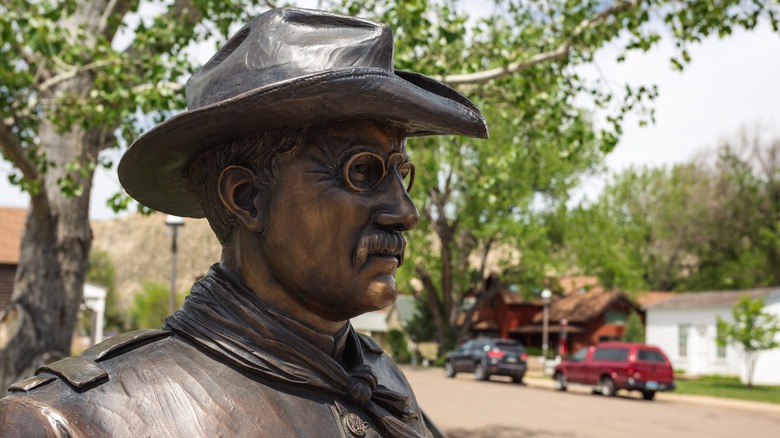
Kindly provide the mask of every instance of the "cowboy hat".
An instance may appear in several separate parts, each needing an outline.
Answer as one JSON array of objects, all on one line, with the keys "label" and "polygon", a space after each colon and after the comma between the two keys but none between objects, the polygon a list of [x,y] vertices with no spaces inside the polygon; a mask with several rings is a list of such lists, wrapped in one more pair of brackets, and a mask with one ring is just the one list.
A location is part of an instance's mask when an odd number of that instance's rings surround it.
[{"label": "cowboy hat", "polygon": [[482,114],[467,98],[443,84],[421,74],[393,70],[393,34],[387,26],[362,19],[303,9],[279,8],[261,14],[236,33],[185,85],[189,109],[156,126],[137,139],[123,155],[118,168],[119,179],[129,195],[148,207],[177,216],[204,217],[197,198],[185,185],[184,168],[192,157],[206,148],[227,144],[233,140],[264,130],[342,120],[365,118],[394,121],[404,127],[408,136],[451,134],[487,138],[487,126]]}]

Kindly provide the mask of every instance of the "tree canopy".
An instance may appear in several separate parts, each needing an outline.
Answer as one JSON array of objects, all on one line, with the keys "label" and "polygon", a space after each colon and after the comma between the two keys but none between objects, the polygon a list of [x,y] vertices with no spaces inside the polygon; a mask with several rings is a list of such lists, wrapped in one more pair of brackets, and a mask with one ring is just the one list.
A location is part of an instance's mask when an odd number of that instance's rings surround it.
[{"label": "tree canopy", "polygon": [[[736,28],[752,29],[761,21],[768,21],[777,31],[777,1],[699,0],[672,2],[661,0],[575,0],[529,1],[498,0],[485,4],[484,15],[470,17],[456,0],[355,1],[319,2],[323,8],[385,21],[396,31],[396,67],[427,73],[462,91],[483,108],[490,121],[492,139],[485,142],[449,138],[409,141],[424,181],[414,195],[423,214],[420,231],[410,238],[430,250],[412,255],[401,278],[421,297],[425,296],[438,327],[440,342],[452,342],[463,325],[456,320],[461,294],[486,285],[485,263],[469,264],[470,259],[484,260],[497,248],[521,248],[502,257],[508,273],[527,283],[537,283],[550,264],[549,214],[565,203],[567,192],[582,174],[593,170],[619,139],[626,112],[643,110],[658,91],[651,85],[631,84],[618,91],[578,76],[575,66],[592,61],[593,53],[608,42],[619,41],[625,50],[648,50],[668,33],[679,49],[671,65],[681,69],[692,58],[687,46],[715,33],[725,37]],[[7,0],[0,5],[0,152],[16,169],[10,180],[31,194],[31,205],[13,301],[0,315],[14,339],[0,347],[0,375],[3,386],[44,362],[67,354],[84,280],[91,238],[87,219],[92,179],[96,166],[113,166],[100,151],[125,146],[152,125],[184,107],[181,83],[198,63],[191,54],[194,47],[223,42],[233,28],[275,3],[271,1],[159,0]],[[608,108],[607,126],[594,127],[587,110],[574,103],[579,95],[590,95],[594,107]],[[128,199],[120,194],[111,201],[116,208],[126,208]],[[419,278],[423,287],[411,287],[412,277]]]},{"label": "tree canopy", "polygon": [[768,137],[765,132],[751,132],[746,130],[734,139],[723,143],[713,156],[669,167],[649,168],[632,168],[616,175],[595,203],[575,209],[570,216],[566,230],[567,250],[576,255],[579,266],[587,272],[598,274],[602,284],[634,290],[648,289],[693,291],[750,288],[780,284],[780,225],[777,220],[780,210],[780,139]]}]

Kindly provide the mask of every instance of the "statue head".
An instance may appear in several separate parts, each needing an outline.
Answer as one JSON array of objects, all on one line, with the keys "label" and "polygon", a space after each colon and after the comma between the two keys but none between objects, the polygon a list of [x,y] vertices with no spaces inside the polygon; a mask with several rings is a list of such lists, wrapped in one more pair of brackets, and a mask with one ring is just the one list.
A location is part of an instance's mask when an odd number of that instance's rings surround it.
[{"label": "statue head", "polygon": [[418,214],[407,193],[413,184],[414,167],[405,150],[406,137],[444,133],[486,138],[488,129],[480,112],[468,99],[446,86],[421,74],[393,70],[393,41],[389,27],[361,19],[302,9],[275,9],[262,14],[241,29],[186,84],[189,109],[148,131],[129,148],[119,165],[119,177],[128,194],[148,207],[177,216],[206,217],[223,246],[223,261],[237,271],[250,288],[284,310],[300,309],[304,319],[337,322],[391,304],[396,296],[394,273],[403,260],[405,242],[401,233],[416,226]]}]

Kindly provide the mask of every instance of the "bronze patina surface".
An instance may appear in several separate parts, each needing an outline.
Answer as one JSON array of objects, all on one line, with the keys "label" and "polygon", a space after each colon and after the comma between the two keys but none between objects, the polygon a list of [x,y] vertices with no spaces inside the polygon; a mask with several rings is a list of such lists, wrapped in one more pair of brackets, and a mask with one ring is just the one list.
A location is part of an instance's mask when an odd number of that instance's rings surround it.
[{"label": "bronze patina surface", "polygon": [[379,346],[350,327],[349,318],[393,304],[397,294],[394,275],[403,260],[406,243],[402,233],[417,226],[419,215],[407,192],[413,187],[415,169],[405,149],[406,137],[439,134],[487,137],[487,128],[480,111],[463,96],[426,76],[392,69],[393,37],[388,27],[364,20],[316,11],[282,8],[266,12],[245,26],[186,84],[189,110],[151,129],[129,148],[119,165],[120,180],[129,194],[145,205],[177,216],[206,217],[222,245],[222,257],[194,286],[182,307],[164,320],[163,328],[137,331],[112,338],[76,356],[40,368],[37,375],[11,386],[11,394],[0,401],[0,436],[19,437],[417,437],[433,435],[404,376]]}]

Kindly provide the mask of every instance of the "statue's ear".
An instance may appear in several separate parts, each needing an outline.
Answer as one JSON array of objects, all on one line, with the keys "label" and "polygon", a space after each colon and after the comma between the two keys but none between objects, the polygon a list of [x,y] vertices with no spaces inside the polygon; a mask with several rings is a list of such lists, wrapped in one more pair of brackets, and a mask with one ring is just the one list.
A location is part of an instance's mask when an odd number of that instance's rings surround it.
[{"label": "statue's ear", "polygon": [[259,186],[253,172],[246,168],[241,166],[231,165],[222,170],[218,179],[218,192],[224,207],[237,217],[242,224],[250,231],[259,232],[263,231],[263,221],[261,212],[258,209],[258,202]]}]

